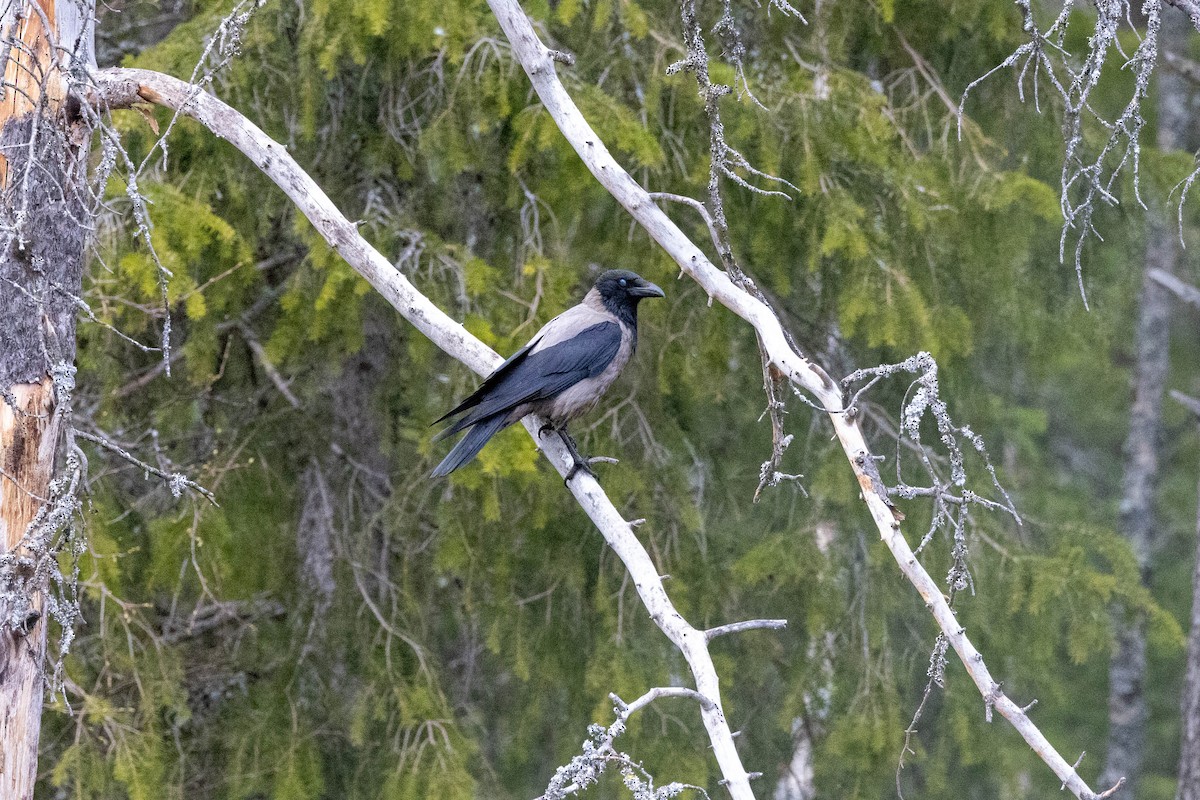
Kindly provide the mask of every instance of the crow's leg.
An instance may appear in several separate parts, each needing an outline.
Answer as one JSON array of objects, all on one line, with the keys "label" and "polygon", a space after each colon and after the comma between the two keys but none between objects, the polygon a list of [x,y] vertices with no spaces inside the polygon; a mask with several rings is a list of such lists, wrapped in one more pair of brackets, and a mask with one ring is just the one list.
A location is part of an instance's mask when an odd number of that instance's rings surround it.
[{"label": "crow's leg", "polygon": [[554,430],[558,435],[571,456],[573,461],[573,465],[564,480],[564,484],[569,483],[580,470],[595,478],[599,477],[591,468],[588,460],[579,453],[575,441],[570,435],[566,433],[565,428],[555,428]]}]

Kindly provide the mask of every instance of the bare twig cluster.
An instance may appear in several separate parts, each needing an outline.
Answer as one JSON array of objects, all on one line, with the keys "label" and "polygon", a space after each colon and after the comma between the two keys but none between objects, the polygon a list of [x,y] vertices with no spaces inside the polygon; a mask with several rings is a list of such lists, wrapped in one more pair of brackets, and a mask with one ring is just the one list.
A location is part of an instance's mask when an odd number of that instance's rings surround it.
[{"label": "bare twig cluster", "polygon": [[[929,353],[922,352],[900,363],[859,370],[842,380],[848,388],[863,381],[867,383],[852,396],[849,407],[853,411],[868,391],[882,380],[900,373],[917,374],[917,378],[909,386],[901,413],[900,435],[896,447],[896,485],[881,488],[886,496],[909,500],[926,497],[932,500],[930,527],[914,552],[919,554],[931,541],[938,531],[949,532],[952,539],[951,564],[946,577],[948,605],[953,606],[957,592],[973,588],[968,559],[966,530],[971,506],[1008,513],[1020,525],[1021,520],[1010,497],[999,481],[982,439],[969,428],[955,423],[939,393],[936,362]],[[901,775],[907,755],[913,752],[911,742],[934,687],[944,688],[948,640],[944,633],[937,635],[931,653],[923,695],[905,732],[896,772],[897,792],[902,798]],[[1001,501],[990,500],[966,487],[968,478],[963,444],[975,450],[981,458]],[[912,486],[904,480],[901,473],[901,447],[906,438],[931,482],[929,486]],[[921,440],[921,421],[931,417],[947,457],[937,458]],[[867,474],[879,475],[874,465],[863,465]],[[939,465],[949,463],[950,476],[943,476]],[[986,711],[990,719],[992,706],[988,703]],[[904,518],[898,509],[893,509],[900,519]]]},{"label": "bare twig cluster", "polygon": [[896,787],[898,799],[904,800],[901,777],[907,755],[916,753],[911,747],[912,738],[918,733],[917,725],[920,720],[935,685],[940,688],[944,688],[945,682],[946,653],[949,643],[944,635],[939,634],[931,652],[927,674],[928,679],[920,701],[909,724],[904,731],[905,734],[896,768]]},{"label": "bare twig cluster", "polygon": [[[1001,484],[982,438],[969,427],[957,425],[950,416],[947,404],[940,396],[937,364],[930,353],[922,352],[900,363],[858,370],[843,379],[842,384],[849,388],[860,382],[867,381],[851,398],[849,405],[852,412],[868,391],[884,379],[900,373],[916,374],[917,378],[910,384],[901,413],[900,435],[896,445],[896,485],[883,487],[887,496],[908,500],[929,496],[933,502],[931,527],[916,549],[918,553],[929,543],[936,531],[947,528],[952,529],[955,542],[956,564],[950,580],[951,590],[966,588],[964,581],[970,581],[965,563],[960,563],[957,554],[965,551],[963,527],[972,504],[991,511],[1004,511],[1020,524],[1020,518],[1010,497]],[[965,453],[972,448],[981,459],[1000,500],[991,500],[966,487],[968,479]],[[931,482],[929,486],[913,486],[904,480],[901,470],[901,448],[907,438]],[[932,418],[949,466],[949,475],[943,475],[938,460],[921,440],[921,424],[927,418]]]},{"label": "bare twig cluster", "polygon": [[615,694],[608,695],[614,704],[615,720],[606,728],[598,723],[588,726],[588,738],[583,743],[580,753],[556,770],[544,793],[536,800],[560,800],[579,793],[594,785],[609,768],[615,766],[622,776],[622,782],[637,800],[668,800],[689,790],[707,799],[709,795],[702,787],[674,782],[656,788],[652,776],[627,753],[617,750],[614,745],[615,740],[625,732],[629,719],[634,713],[657,699],[665,697],[684,697],[697,701],[703,706],[708,699],[693,690],[681,687],[655,687],[631,703],[626,703]]},{"label": "bare twig cluster", "polygon": [[[997,66],[967,86],[959,105],[960,134],[964,103],[975,88],[1001,70],[1014,69],[1021,101],[1029,91],[1039,112],[1043,91],[1048,91],[1062,103],[1064,154],[1059,197],[1063,216],[1059,258],[1065,262],[1070,244],[1081,297],[1087,303],[1082,272],[1083,249],[1091,237],[1103,240],[1093,221],[1099,204],[1118,204],[1116,184],[1126,171],[1132,172],[1134,198],[1144,207],[1139,185],[1140,137],[1145,125],[1142,109],[1147,98],[1160,47],[1159,38],[1164,0],[1148,0],[1141,7],[1145,25],[1140,31],[1132,22],[1133,11],[1129,0],[1099,0],[1088,5],[1094,15],[1092,32],[1081,63],[1064,45],[1077,0],[1063,0],[1052,22],[1044,28],[1039,26],[1031,0],[1016,0],[1028,39]],[[1121,58],[1121,68],[1133,73],[1134,84],[1128,100],[1116,117],[1109,119],[1097,111],[1092,99],[1105,67],[1114,58]],[[1128,54],[1118,38],[1124,28],[1138,35],[1138,45]],[[1099,145],[1089,144],[1087,127],[1092,123],[1105,132]],[[1194,4],[1185,0],[1175,3],[1191,15]],[[1184,196],[1197,176],[1196,172],[1183,185]],[[1200,31],[1200,17],[1192,16],[1193,23]]]},{"label": "bare twig cluster", "polygon": [[[918,375],[908,388],[901,413],[901,425],[896,447],[896,485],[875,487],[884,496],[909,500],[928,497],[932,502],[930,527],[914,552],[919,554],[931,541],[938,531],[948,532],[953,542],[950,567],[946,577],[946,603],[952,608],[958,591],[973,588],[969,565],[966,532],[971,506],[1008,513],[1019,525],[1021,520],[1009,495],[1000,483],[981,437],[968,427],[955,424],[939,392],[937,363],[929,353],[922,352],[900,363],[858,370],[841,381],[847,388],[866,382],[850,399],[849,410],[855,412],[861,399],[882,380],[903,373]],[[912,719],[906,729],[896,772],[897,790],[902,798],[901,774],[921,717],[934,687],[944,687],[948,638],[942,633],[937,636],[931,653],[925,689]],[[1001,500],[991,500],[969,489],[965,453],[968,446],[978,454]],[[901,470],[901,446],[906,443],[914,451],[930,482],[929,486],[912,486],[904,480]],[[921,440],[921,424],[927,417],[932,419],[945,455],[936,457]],[[861,468],[875,481],[883,482],[874,463],[861,463]],[[941,465],[949,462],[949,476],[943,475]],[[905,517],[897,508],[892,511],[900,521]],[[990,720],[992,706],[989,702],[985,710]]]},{"label": "bare twig cluster", "polygon": [[[45,17],[41,4],[32,3],[0,32],[0,65],[16,60],[23,85],[2,83],[0,91],[20,112],[6,123],[3,143],[5,220],[0,226],[0,244],[5,252],[24,251],[37,277],[23,283],[0,273],[5,288],[22,303],[36,307],[47,323],[34,332],[53,385],[56,431],[66,431],[66,457],[45,497],[39,497],[40,510],[16,545],[0,556],[0,596],[5,626],[12,630],[30,629],[42,614],[59,623],[58,657],[47,662],[53,689],[61,690],[63,661],[71,647],[79,617],[77,560],[84,546],[77,491],[86,484],[88,462],[75,437],[96,443],[150,475],[161,478],[176,498],[189,489],[216,503],[213,494],[178,471],[152,466],[105,437],[72,428],[74,381],[74,331],[56,330],[51,321],[82,313],[85,321],[105,327],[143,352],[161,352],[163,371],[169,373],[173,359],[167,283],[172,275],[155,253],[147,201],[137,182],[150,160],[135,164],[105,110],[85,100],[94,93],[91,81],[90,18],[78,40],[58,41],[58,28]],[[125,181],[124,197],[134,221],[134,238],[141,239],[158,268],[162,326],[160,346],[145,345],[98,316],[79,288],[82,254],[96,243],[96,220],[107,214],[120,215],[108,193],[114,175]],[[252,11],[263,4],[255,0],[244,0],[219,25],[192,77],[207,81],[236,54],[241,33]],[[38,40],[32,43],[21,13],[41,14]],[[87,144],[97,139],[101,157],[89,162]],[[14,413],[22,413],[7,386],[3,396]],[[35,49],[44,45],[51,51],[49,60],[39,58]]]},{"label": "bare twig cluster", "polygon": [[[709,128],[710,167],[706,202],[667,193],[654,193],[653,197],[685,203],[701,214],[722,264],[734,282],[770,308],[771,302],[740,266],[734,253],[721,191],[721,180],[725,179],[757,194],[792,199],[786,192],[766,189],[750,183],[738,170],[760,179],[781,184],[798,191],[789,181],[754,168],[742,153],[728,143],[719,102],[734,91],[732,87],[712,82],[709,75],[709,59],[695,0],[682,0],[680,7],[686,50],[685,58],[669,66],[666,73],[689,72],[696,78]],[[759,345],[763,375],[763,388],[768,402],[762,415],[769,418],[772,431],[772,447],[770,457],[760,465],[760,479],[753,498],[758,502],[764,489],[785,481],[794,482],[803,492],[802,476],[781,472],[782,459],[793,438],[785,429],[784,379],[774,367],[760,340]],[[743,63],[746,48],[730,2],[725,0],[720,18],[712,30],[722,43],[725,58],[734,66],[740,91],[763,108],[750,89]],[[804,21],[800,13],[784,0],[772,0],[771,6]],[[799,351],[788,333],[790,346]]]},{"label": "bare twig cluster", "polygon": [[[152,238],[153,225],[147,201],[139,182],[156,162],[165,165],[169,155],[168,140],[180,116],[175,113],[160,133],[157,122],[147,113],[146,118],[158,136],[139,163],[135,163],[103,109],[85,103],[82,110],[91,128],[99,134],[102,155],[91,181],[96,213],[103,209],[118,218],[124,217],[104,198],[111,175],[117,172],[125,183],[125,198],[134,224],[132,235],[135,241],[140,241],[154,262],[157,270],[162,322],[160,349],[165,372],[170,377],[172,320],[168,295],[168,284],[173,275],[161,260]],[[254,13],[265,4],[265,0],[240,0],[220,22],[206,42],[189,79],[194,92],[204,91],[240,52],[244,30]],[[95,93],[85,72],[75,77],[73,90],[77,96],[85,98]]]},{"label": "bare twig cluster", "polygon": [[[701,25],[698,18],[696,0],[683,0],[680,5],[686,51],[685,58],[667,67],[667,74],[688,72],[694,75],[698,84],[710,130],[710,151],[709,210],[719,231],[727,227],[722,204],[712,199],[715,194],[719,197],[719,181],[723,177],[748,190],[759,194],[789,198],[785,192],[766,189],[753,184],[738,172],[744,172],[752,177],[784,185],[798,192],[797,188],[782,178],[768,174],[754,167],[742,153],[730,145],[726,139],[719,105],[720,99],[734,92],[731,86],[711,82],[709,75],[709,62]],[[713,29],[725,45],[726,55],[734,66],[743,89],[752,99],[742,64],[745,48],[729,2],[725,2],[721,18]],[[789,13],[800,15],[784,1],[781,6]]]}]

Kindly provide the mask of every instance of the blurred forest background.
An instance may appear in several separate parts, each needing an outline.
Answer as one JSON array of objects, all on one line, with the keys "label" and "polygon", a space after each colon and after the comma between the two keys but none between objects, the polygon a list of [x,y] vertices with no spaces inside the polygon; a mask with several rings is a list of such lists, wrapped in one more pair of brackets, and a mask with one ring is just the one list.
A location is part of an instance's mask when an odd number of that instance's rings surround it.
[{"label": "blurred forest background", "polygon": [[[139,187],[152,200],[153,240],[167,267],[176,340],[172,372],[104,327],[81,323],[75,423],[211,487],[222,506],[175,497],[136,468],[91,445],[81,586],[85,622],[66,665],[68,684],[43,721],[42,796],[49,798],[533,798],[580,747],[589,723],[612,721],[610,691],[629,699],[688,675],[680,656],[647,617],[622,568],[523,433],[509,430],[448,482],[425,477],[444,452],[428,428],[476,379],[411,328],[326,246],[275,186],[230,146],[183,119]],[[1129,172],[1083,253],[1086,311],[1071,263],[1059,264],[1061,111],[1042,86],[1039,112],[1005,71],[972,90],[958,138],[956,110],[962,91],[1025,41],[1019,8],[1007,0],[820,0],[800,6],[807,24],[756,3],[734,3],[749,90],[724,102],[727,138],[758,168],[791,182],[790,200],[727,187],[729,228],[742,265],[772,297],[803,348],[836,376],[928,349],[939,361],[942,392],[957,420],[981,434],[1025,522],[975,512],[968,533],[973,591],[958,594],[958,613],[995,674],[1063,752],[1095,786],[1107,750],[1110,659],[1130,619],[1148,619],[1144,695],[1148,710],[1137,798],[1175,797],[1200,467],[1196,417],[1164,397],[1152,537],[1134,548],[1123,534],[1121,512],[1143,278],[1156,227],[1175,241],[1176,185],[1194,168],[1195,116],[1164,133],[1155,114],[1164,80],[1189,110],[1200,86],[1162,63],[1147,105],[1138,208]],[[823,415],[792,399],[785,471],[805,475],[752,499],[771,441],[754,332],[685,279],[584,169],[536,100],[483,0],[296,0],[266,3],[246,26],[241,55],[218,74],[213,90],[282,143],[400,271],[504,355],[578,298],[598,268],[629,267],[666,288],[668,301],[643,308],[640,354],[599,411],[576,427],[583,451],[620,457],[599,471],[603,487],[639,528],[682,614],[700,628],[756,617],[788,618],[788,629],[727,636],[713,643],[727,713],[760,797],[807,798],[791,772],[809,764],[820,798],[894,798],[904,733],[922,696],[936,626],[879,541]],[[665,72],[683,53],[676,0],[524,0],[547,41],[578,58],[558,72],[600,135],[647,189],[702,197],[708,178],[708,129],[693,78]],[[926,707],[899,783],[909,798],[1027,798],[1058,792],[1058,782],[1006,722],[985,723],[983,700],[953,659]],[[97,60],[189,76],[227,3],[127,0],[99,8]],[[125,188],[115,177],[85,294],[99,318],[151,343],[163,321],[155,262],[131,237]],[[723,790],[692,701],[663,700],[638,715],[619,743],[657,777]],[[1171,303],[1168,388],[1200,395],[1200,314]],[[865,409],[879,452],[891,453],[905,382],[876,388]],[[1196,284],[1200,200],[1185,203],[1176,275]],[[1111,116],[1127,103],[1133,80],[1114,58],[1091,101]],[[158,137],[145,117],[117,117],[136,162]],[[945,576],[953,543],[938,536],[921,554],[931,573]],[[900,500],[914,546],[930,521],[925,504]],[[1068,29],[1067,49],[1084,50],[1092,27],[1085,8]],[[667,210],[705,247],[709,233],[688,207]],[[742,86],[711,36],[713,80]],[[1200,57],[1200,43],[1175,35],[1177,65]],[[703,3],[700,18],[709,32],[722,7]],[[1187,32],[1187,18],[1170,8],[1165,24]],[[592,796],[624,794],[615,778]]]}]

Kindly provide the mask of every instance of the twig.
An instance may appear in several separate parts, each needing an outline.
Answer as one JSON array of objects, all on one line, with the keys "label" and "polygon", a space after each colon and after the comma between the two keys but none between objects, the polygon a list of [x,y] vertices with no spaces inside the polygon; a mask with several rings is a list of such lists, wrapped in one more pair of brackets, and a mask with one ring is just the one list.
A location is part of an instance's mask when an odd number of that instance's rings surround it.
[{"label": "twig", "polygon": [[1200,417],[1200,398],[1196,398],[1185,394],[1176,390],[1170,390],[1171,397],[1198,417]]},{"label": "twig", "polygon": [[287,382],[270,361],[263,346],[247,325],[242,324],[237,327],[247,344],[256,357],[271,381],[280,393],[295,410],[301,408],[301,402],[291,391]]},{"label": "twig", "polygon": [[723,635],[757,629],[782,629],[787,627],[787,619],[759,619],[727,624],[708,629],[704,631],[706,639],[711,640]]},{"label": "twig", "polygon": [[900,800],[904,800],[901,782],[901,774],[904,768],[906,754],[915,753],[910,746],[912,737],[918,732],[916,727],[922,716],[926,705],[933,691],[934,686],[944,687],[944,672],[946,664],[945,656],[948,643],[944,635],[938,635],[932,650],[927,675],[928,679],[921,699],[909,724],[904,731],[905,736],[897,764],[895,775],[897,795]]},{"label": "twig", "polygon": [[1170,5],[1174,6],[1184,12],[1198,32],[1200,32],[1200,3],[1195,0],[1166,0]]},{"label": "twig", "polygon": [[254,600],[250,601],[229,601],[200,607],[182,624],[166,624],[158,639],[162,644],[172,644],[199,636],[204,633],[232,622],[239,622],[267,618],[283,618],[287,613],[287,608],[278,602],[266,600]]},{"label": "twig", "polygon": [[75,429],[73,435],[104,447],[129,462],[140,468],[145,472],[156,476],[166,481],[173,496],[177,498],[181,496],[184,488],[190,489],[205,497],[214,507],[220,507],[212,492],[178,472],[170,473],[142,461],[106,438]]},{"label": "twig", "polygon": [[618,718],[625,723],[635,713],[648,705],[655,700],[665,697],[683,697],[695,700],[703,707],[711,707],[713,702],[695,690],[684,687],[654,687],[628,705],[622,701],[620,697],[611,692],[609,696],[619,711]]},{"label": "twig", "polygon": [[[655,700],[665,697],[682,697],[696,700],[704,710],[714,706],[710,699],[691,689],[683,687],[655,687],[631,703],[626,703],[615,693],[608,694],[614,705],[615,720],[606,728],[596,724],[589,726],[589,739],[584,742],[582,752],[557,769],[546,790],[537,800],[558,800],[583,791],[598,780],[610,764],[619,764],[627,787],[633,791],[635,797],[657,798],[661,796],[672,797],[678,795],[678,790],[691,789],[708,799],[708,793],[702,788],[686,784],[673,783],[656,792],[649,774],[627,754],[615,750],[614,741],[625,732],[628,721],[632,715]],[[761,773],[752,773],[750,777],[757,777]]]}]

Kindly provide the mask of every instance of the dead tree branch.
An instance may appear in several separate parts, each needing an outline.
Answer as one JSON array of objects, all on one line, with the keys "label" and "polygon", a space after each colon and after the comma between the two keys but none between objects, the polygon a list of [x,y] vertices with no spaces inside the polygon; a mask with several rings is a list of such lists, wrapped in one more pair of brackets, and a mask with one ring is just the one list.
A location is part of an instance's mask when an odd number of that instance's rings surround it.
[{"label": "dead tree branch", "polygon": [[1195,0],[1166,0],[1170,5],[1174,6],[1184,12],[1187,15],[1194,28],[1200,33],[1200,3]]},{"label": "dead tree branch", "polygon": [[140,460],[118,445],[101,436],[74,429],[71,435],[94,443],[101,446],[149,474],[153,474],[166,482],[173,496],[178,499],[182,494],[184,489],[189,489],[201,495],[215,507],[220,507],[212,492],[179,472],[169,473]]},{"label": "dead tree branch", "polygon": [[[1064,221],[1060,238],[1059,262],[1065,262],[1068,242],[1073,239],[1073,259],[1080,292],[1086,307],[1087,299],[1082,273],[1083,249],[1089,238],[1102,239],[1093,222],[1099,204],[1117,205],[1116,182],[1127,168],[1132,172],[1134,199],[1145,209],[1140,193],[1139,178],[1142,131],[1146,123],[1141,110],[1148,96],[1151,77],[1160,52],[1163,0],[1150,0],[1142,7],[1146,25],[1138,34],[1139,41],[1132,55],[1125,55],[1118,36],[1123,25],[1131,25],[1129,0],[1100,0],[1094,4],[1093,31],[1081,64],[1075,66],[1073,54],[1066,50],[1066,34],[1075,0],[1062,0],[1055,18],[1045,29],[1038,26],[1031,0],[1015,0],[1028,38],[1002,62],[964,89],[958,112],[960,125],[967,96],[978,86],[1000,71],[1011,69],[1015,72],[1020,100],[1025,101],[1028,78],[1035,106],[1040,111],[1040,93],[1045,85],[1063,106],[1064,156],[1061,174],[1060,203]],[[1098,114],[1091,98],[1101,79],[1103,67],[1110,57],[1120,57],[1134,77],[1134,86],[1123,109],[1111,121]],[[1089,147],[1084,124],[1091,119],[1108,133],[1099,147]],[[1196,7],[1194,0],[1167,0],[1192,15],[1187,6]]]},{"label": "dead tree branch", "polygon": [[787,627],[787,620],[779,619],[759,619],[723,625],[708,629],[704,632],[707,639],[711,640],[723,635],[757,629],[781,629]]},{"label": "dead tree branch", "polygon": [[1152,280],[1165,288],[1173,294],[1181,301],[1190,305],[1200,308],[1200,289],[1180,279],[1169,272],[1160,268],[1155,268],[1148,271],[1149,276]]},{"label": "dead tree branch", "polygon": [[[958,620],[937,583],[921,565],[903,535],[886,496],[880,493],[862,466],[874,460],[854,413],[848,413],[841,387],[824,370],[793,347],[777,315],[764,302],[735,285],[728,274],[714,266],[704,254],[656,204],[653,199],[613,157],[582,114],[556,75],[553,59],[516,0],[489,0],[489,4],[544,106],[591,173],[677,263],[681,270],[703,287],[707,293],[753,326],[762,346],[777,370],[796,387],[816,397],[818,405],[826,409],[839,441],[862,490],[862,495],[881,538],[907,578],[913,584],[984,698],[994,699],[993,707],[1013,725],[1031,747],[1076,797],[1092,800],[1097,796],[1048,740],[1023,709],[997,689],[998,685]],[[735,797],[751,797],[748,783],[730,782]],[[730,766],[739,777],[745,774],[739,763]]]},{"label": "dead tree branch", "polygon": [[[320,187],[303,171],[286,150],[238,112],[210,94],[170,76],[146,70],[110,69],[95,73],[92,103],[102,110],[128,107],[141,101],[159,104],[189,116],[238,148],[285,192],[328,243],[415,327],[441,349],[480,375],[489,374],[503,359],[420,293],[394,265],[362,238],[356,226],[344,217]],[[701,704],[701,716],[726,784],[735,800],[752,799],[750,777],[742,765],[721,706],[719,682],[704,632],[690,625],[676,609],[666,593],[659,572],[630,525],[593,478],[581,472],[567,486],[628,570],[640,597],[654,622],[681,652],[692,671],[696,692],[707,701]],[[529,416],[522,422],[560,475],[566,476],[574,461],[563,445],[552,438],[540,439],[536,434],[545,421]],[[554,56],[541,47],[545,68],[553,74]]]},{"label": "dead tree branch", "polygon": [[614,704],[615,720],[606,728],[596,723],[588,727],[589,738],[584,741],[581,753],[557,769],[546,790],[537,800],[560,800],[583,791],[597,782],[608,767],[615,764],[622,773],[626,786],[633,791],[635,797],[653,799],[674,797],[689,789],[708,799],[708,794],[701,787],[674,782],[655,790],[650,775],[626,753],[618,751],[614,746],[615,740],[625,732],[628,721],[632,715],[658,698],[681,697],[697,700],[703,709],[711,702],[697,691],[683,687],[655,687],[628,705],[616,693],[608,695]]}]

